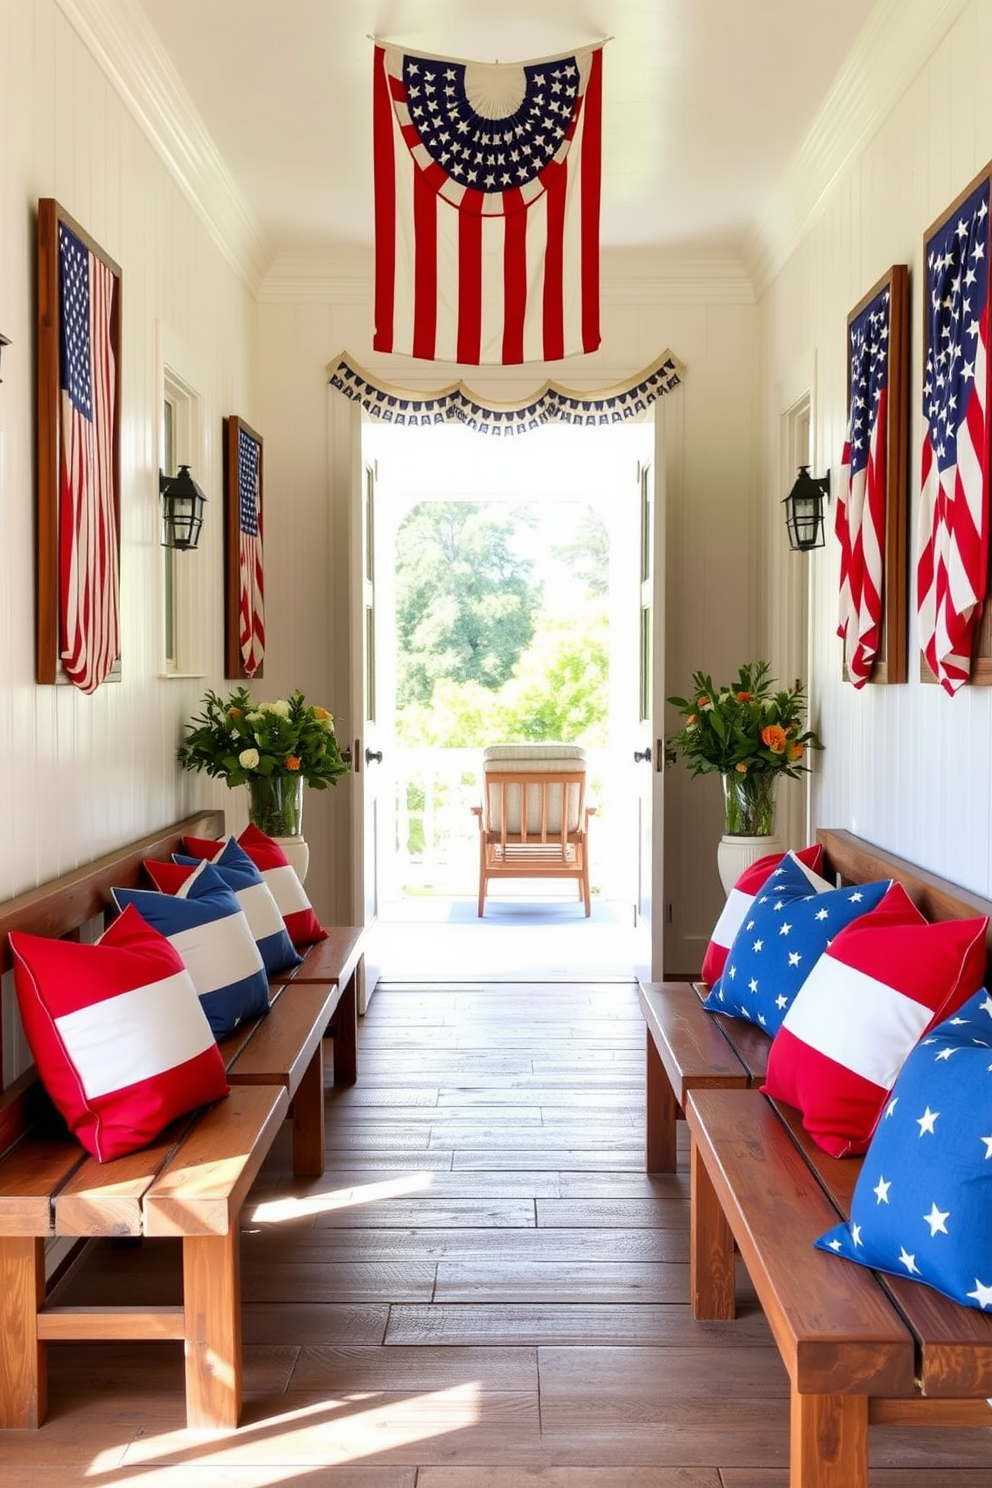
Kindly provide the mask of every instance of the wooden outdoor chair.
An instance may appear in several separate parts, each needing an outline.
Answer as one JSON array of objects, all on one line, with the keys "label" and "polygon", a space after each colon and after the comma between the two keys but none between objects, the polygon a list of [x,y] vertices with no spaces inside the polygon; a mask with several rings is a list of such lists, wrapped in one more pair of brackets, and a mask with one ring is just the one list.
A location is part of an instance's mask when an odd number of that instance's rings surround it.
[{"label": "wooden outdoor chair", "polygon": [[553,744],[491,745],[483,754],[483,804],[472,808],[479,820],[480,844],[478,915],[483,916],[489,881],[501,878],[566,878],[576,880],[587,918],[591,912],[588,848],[588,821],[596,808],[586,806],[586,770],[584,750],[578,746]]}]

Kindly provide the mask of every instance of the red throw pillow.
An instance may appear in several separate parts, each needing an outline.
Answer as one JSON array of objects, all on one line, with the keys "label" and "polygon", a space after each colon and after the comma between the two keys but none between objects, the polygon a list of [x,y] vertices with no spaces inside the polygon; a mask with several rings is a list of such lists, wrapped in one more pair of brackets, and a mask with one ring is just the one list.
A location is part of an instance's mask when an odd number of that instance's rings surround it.
[{"label": "red throw pillow", "polygon": [[126,908],[95,945],[81,944],[14,931],[9,935],[17,997],[25,1033],[43,1085],[81,1144],[102,1163],[150,1144],[175,1118],[228,1094],[225,1067],[193,983],[177,951],[131,907]]},{"label": "red throw pillow", "polygon": [[[300,878],[277,842],[250,822],[236,840],[260,872],[275,900],[293,945],[297,947],[306,946],[328,937],[311,905]],[[205,839],[183,838],[184,847],[190,855],[214,861],[226,844]]]},{"label": "red throw pillow", "polygon": [[874,910],[839,932],[815,965],[786,1014],[770,1050],[764,1092],[801,1110],[805,1129],[822,1149],[837,1157],[865,1153],[900,1070],[916,1044],[938,1022],[953,1015],[982,985],[985,973],[987,918],[928,923],[905,895],[902,909]]},{"label": "red throw pillow", "polygon": [[[710,988],[721,977],[730,947],[753,902],[754,898],[783,860],[785,853],[773,853],[761,857],[742,872],[730,893],[710,938],[701,969],[701,980]],[[815,875],[819,876],[822,866],[822,849],[817,843],[792,855]]]}]

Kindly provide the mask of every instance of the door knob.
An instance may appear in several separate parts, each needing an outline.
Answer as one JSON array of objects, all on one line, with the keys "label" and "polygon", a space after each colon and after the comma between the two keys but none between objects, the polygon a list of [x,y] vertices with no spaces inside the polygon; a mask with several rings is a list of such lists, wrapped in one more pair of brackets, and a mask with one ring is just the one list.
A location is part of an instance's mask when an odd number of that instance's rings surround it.
[{"label": "door knob", "polygon": [[365,760],[367,765],[373,762],[381,763],[383,758],[382,750],[375,751],[365,748]]},{"label": "door knob", "polygon": [[646,762],[650,763],[652,758],[651,746],[646,746],[644,751],[634,750],[634,762]]}]

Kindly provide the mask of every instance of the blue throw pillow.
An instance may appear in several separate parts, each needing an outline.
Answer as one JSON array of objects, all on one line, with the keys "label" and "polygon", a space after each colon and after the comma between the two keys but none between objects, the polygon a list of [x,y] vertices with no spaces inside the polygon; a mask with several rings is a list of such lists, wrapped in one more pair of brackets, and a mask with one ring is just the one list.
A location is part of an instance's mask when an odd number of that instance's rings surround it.
[{"label": "blue throw pillow", "polygon": [[815,1241],[816,1246],[871,1268],[923,1282],[966,1307],[992,1310],[992,997],[984,988],[918,1043],[903,1066],[865,1156],[852,1199],[850,1222],[839,1225]]},{"label": "blue throw pillow", "polygon": [[[230,837],[217,857],[210,861],[228,887],[233,889],[246,916],[267,972],[271,974],[299,966],[303,960],[293,945],[280,910],[269,887],[265,882],[261,873],[235,838]],[[202,860],[174,853],[174,862],[181,864],[194,864]]]},{"label": "blue throw pillow", "polygon": [[838,931],[881,903],[893,880],[817,891],[817,883],[791,853],[755,897],[749,913],[733,940],[722,974],[703,1003],[707,1010],[724,1013],[755,1023],[774,1037],[797,993],[828,944]]},{"label": "blue throw pillow", "polygon": [[175,895],[150,890],[112,889],[112,897],[120,910],[131,904],[148,924],[169,940],[188,971],[215,1039],[222,1039],[243,1021],[269,1011],[268,980],[262,959],[235,894],[209,865],[204,862]]}]

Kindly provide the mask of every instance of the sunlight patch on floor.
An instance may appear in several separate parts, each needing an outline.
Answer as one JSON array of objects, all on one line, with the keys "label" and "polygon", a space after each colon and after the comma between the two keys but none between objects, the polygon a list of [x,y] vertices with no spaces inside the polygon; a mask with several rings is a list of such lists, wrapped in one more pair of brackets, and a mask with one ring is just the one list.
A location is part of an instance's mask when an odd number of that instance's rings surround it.
[{"label": "sunlight patch on floor", "polygon": [[251,1216],[251,1221],[260,1224],[282,1223],[333,1211],[357,1207],[393,1197],[427,1190],[433,1185],[431,1172],[421,1171],[403,1175],[391,1179],[343,1188],[328,1192],[265,1202],[257,1206]]},{"label": "sunlight patch on floor", "polygon": [[[141,1465],[169,1458],[178,1462],[195,1442],[198,1460],[207,1459],[208,1470],[241,1462],[248,1455],[252,1483],[262,1484],[301,1480],[304,1472],[338,1465],[479,1424],[482,1414],[482,1382],[470,1379],[449,1388],[382,1399],[373,1392],[346,1393],[246,1424],[234,1431],[223,1433],[178,1431],[145,1436],[128,1444],[125,1465],[120,1465],[120,1446],[95,1456],[85,1476],[111,1475],[115,1488],[153,1488],[174,1481],[174,1467],[162,1464],[157,1472]],[[259,1458],[265,1456],[266,1442],[279,1461],[261,1468]],[[129,1467],[140,1469],[130,1476],[125,1475]]]}]

